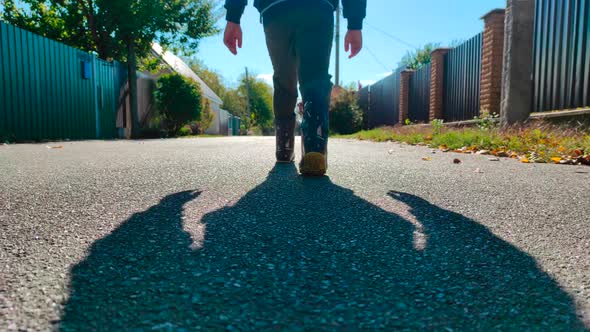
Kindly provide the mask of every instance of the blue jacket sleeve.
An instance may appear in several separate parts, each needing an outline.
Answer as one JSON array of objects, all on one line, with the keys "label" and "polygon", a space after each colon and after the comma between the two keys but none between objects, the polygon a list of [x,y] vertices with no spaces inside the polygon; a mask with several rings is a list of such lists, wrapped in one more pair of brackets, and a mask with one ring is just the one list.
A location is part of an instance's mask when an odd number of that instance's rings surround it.
[{"label": "blue jacket sleeve", "polygon": [[240,20],[243,14],[245,8],[247,4],[247,0],[226,0],[224,6],[227,12],[226,15],[226,20],[233,23],[240,24]]},{"label": "blue jacket sleeve", "polygon": [[343,16],[347,19],[348,23],[348,30],[361,30],[363,26],[363,21],[366,16],[366,12],[367,0],[342,0]]}]

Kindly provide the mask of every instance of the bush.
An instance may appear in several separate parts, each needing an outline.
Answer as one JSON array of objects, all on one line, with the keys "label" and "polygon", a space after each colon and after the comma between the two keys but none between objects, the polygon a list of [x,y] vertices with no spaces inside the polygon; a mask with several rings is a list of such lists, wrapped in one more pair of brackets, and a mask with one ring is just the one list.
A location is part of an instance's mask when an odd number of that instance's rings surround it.
[{"label": "bush", "polygon": [[172,134],[176,134],[186,124],[192,121],[199,121],[201,117],[201,112],[203,107],[200,87],[197,83],[178,74],[163,75],[158,81],[157,88],[155,94],[156,102],[166,127]]},{"label": "bush", "polygon": [[330,122],[331,132],[337,133],[343,135],[355,133],[362,129],[363,119],[363,113],[357,103],[357,98],[353,92],[348,90],[342,89],[337,96],[332,102],[330,106]]},{"label": "bush", "polygon": [[193,134],[193,133],[190,126],[185,126],[181,128],[180,129],[178,132],[178,136],[189,136]]}]

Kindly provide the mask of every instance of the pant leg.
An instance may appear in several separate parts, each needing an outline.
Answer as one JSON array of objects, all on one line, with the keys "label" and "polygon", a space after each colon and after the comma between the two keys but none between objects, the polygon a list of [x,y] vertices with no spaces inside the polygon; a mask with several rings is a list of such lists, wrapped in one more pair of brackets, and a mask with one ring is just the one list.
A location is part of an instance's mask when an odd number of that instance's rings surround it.
[{"label": "pant leg", "polygon": [[334,14],[330,7],[323,4],[319,4],[308,10],[302,11],[300,15],[295,34],[295,49],[297,58],[299,82],[302,90],[308,85],[312,85],[316,84],[325,85],[330,84],[331,76],[329,73],[331,53],[332,49],[334,34]]},{"label": "pant leg", "polygon": [[298,66],[298,71],[301,93],[305,107],[302,125],[302,143],[303,155],[314,152],[326,155],[329,135],[329,113],[330,97],[332,89],[331,77],[329,73],[330,61],[334,30],[334,14],[329,6],[317,5],[302,14],[296,30],[295,44]]},{"label": "pant leg", "polygon": [[274,91],[273,106],[276,120],[289,119],[294,119],[294,112],[298,95],[297,88],[297,65],[295,53],[295,26],[287,19],[274,19],[264,24],[264,28],[267,46],[272,63],[274,72],[273,78],[274,86]]}]

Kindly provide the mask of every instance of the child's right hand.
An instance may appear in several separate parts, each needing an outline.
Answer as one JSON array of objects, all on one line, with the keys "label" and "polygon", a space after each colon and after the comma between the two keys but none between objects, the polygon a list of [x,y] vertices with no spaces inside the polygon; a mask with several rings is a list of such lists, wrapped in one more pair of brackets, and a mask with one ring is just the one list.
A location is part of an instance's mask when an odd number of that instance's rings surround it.
[{"label": "child's right hand", "polygon": [[237,55],[237,48],[242,48],[242,30],[240,25],[232,22],[227,22],[224,35],[224,43],[229,50],[232,54]]}]

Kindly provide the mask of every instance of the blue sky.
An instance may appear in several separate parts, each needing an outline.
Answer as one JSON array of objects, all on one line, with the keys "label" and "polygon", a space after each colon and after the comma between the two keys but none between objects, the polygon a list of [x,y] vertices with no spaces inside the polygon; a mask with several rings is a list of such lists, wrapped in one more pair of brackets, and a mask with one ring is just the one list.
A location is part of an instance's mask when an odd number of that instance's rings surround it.
[{"label": "blue sky", "polygon": [[[378,80],[395,68],[402,57],[411,47],[394,40],[378,30],[380,29],[412,45],[420,46],[430,42],[437,42],[444,45],[456,40],[468,39],[483,30],[483,22],[480,18],[492,9],[505,7],[507,0],[368,0],[367,17],[363,31],[365,49],[355,58],[349,61],[342,48],[341,59],[341,79],[344,84],[360,81],[367,83]],[[248,0],[249,4],[242,20],[242,28],[244,32],[244,44],[237,57],[230,54],[222,43],[222,34],[202,40],[197,56],[208,66],[220,72],[231,86],[247,67],[254,73],[267,80],[272,77],[272,66],[268,56],[263,32],[258,13],[252,6],[252,0]],[[342,20],[342,39],[346,31],[346,21]],[[225,21],[221,20],[219,26],[224,27]],[[334,61],[332,61],[332,75],[334,71]]]}]

